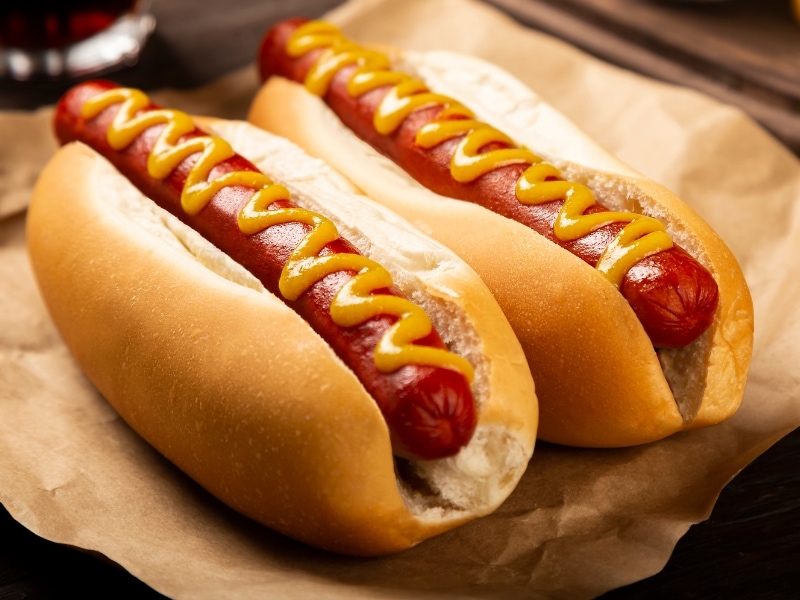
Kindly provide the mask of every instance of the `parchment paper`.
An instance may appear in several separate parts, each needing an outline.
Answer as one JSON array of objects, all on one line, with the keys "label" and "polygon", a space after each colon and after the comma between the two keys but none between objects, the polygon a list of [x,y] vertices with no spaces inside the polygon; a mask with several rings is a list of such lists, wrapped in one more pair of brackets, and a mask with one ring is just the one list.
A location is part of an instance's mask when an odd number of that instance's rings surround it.
[{"label": "parchment paper", "polygon": [[[799,252],[800,165],[795,157],[741,113],[693,92],[659,84],[605,65],[549,37],[519,27],[489,7],[469,0],[353,0],[330,15],[357,39],[421,49],[448,48],[470,52],[503,65],[631,165],[677,191],[713,225],[734,249],[751,286],[756,308],[755,353],[743,408],[729,423],[638,448],[601,451],[569,449],[540,444],[519,488],[496,513],[395,557],[367,560],[339,557],[305,547],[251,523],[219,504],[131,432],[76,368],[45,313],[30,273],[24,247],[24,209],[34,178],[54,147],[49,138],[49,112],[0,114],[0,312],[0,501],[24,526],[51,540],[100,552],[164,594],[176,598],[499,598],[588,598],[659,572],[687,527],[707,517],[720,490],[743,466],[800,423],[798,359],[800,263],[793,257]],[[155,93],[156,100],[191,111],[242,118],[256,85],[255,70],[248,68],[194,93]]]}]

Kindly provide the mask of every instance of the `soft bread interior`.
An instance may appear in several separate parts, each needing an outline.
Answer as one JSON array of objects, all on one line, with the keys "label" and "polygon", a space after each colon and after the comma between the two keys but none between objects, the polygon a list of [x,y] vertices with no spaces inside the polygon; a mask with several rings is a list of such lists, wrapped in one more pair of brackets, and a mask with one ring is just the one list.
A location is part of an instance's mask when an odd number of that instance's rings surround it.
[{"label": "soft bread interior", "polygon": [[423,52],[407,51],[392,53],[393,62],[399,70],[416,75],[438,92],[461,100],[483,121],[504,132],[514,132],[514,139],[550,161],[566,161],[601,171],[637,176],[637,172],[606,150],[532,90],[517,79],[494,65],[472,56],[444,50]]},{"label": "soft bread interior", "polygon": [[[216,121],[206,123],[214,132],[228,140],[237,152],[250,160],[266,174],[288,188],[297,204],[325,215],[335,223],[340,232],[363,253],[389,269],[397,286],[428,313],[449,348],[470,361],[476,370],[472,388],[479,411],[485,411],[501,383],[493,369],[493,357],[503,360],[494,341],[504,338],[514,346],[506,356],[524,364],[524,355],[500,311],[492,311],[493,300],[472,269],[452,252],[423,234],[393,212],[365,197],[356,194],[352,185],[322,161],[311,157],[288,140],[268,133],[246,122]],[[470,443],[457,456],[435,461],[416,461],[409,464],[415,476],[401,481],[401,490],[412,512],[423,516],[428,510],[439,513],[443,507],[474,510],[482,506],[496,505],[509,494],[527,465],[531,440],[498,424],[482,418]],[[473,321],[470,317],[477,309],[484,313],[483,323]],[[534,391],[516,388],[512,393],[531,396]],[[415,487],[412,483],[421,477],[425,486]]]},{"label": "soft bread interior", "polygon": [[[402,288],[431,284],[431,292],[411,294],[424,303],[434,321],[460,314],[459,304],[477,312],[475,320],[458,315],[454,325],[439,330],[454,348],[463,351],[476,367],[475,393],[480,409],[480,425],[471,443],[457,456],[447,460],[396,465],[374,474],[382,455],[392,464],[387,431],[373,403],[351,373],[354,412],[336,415],[336,422],[313,424],[313,428],[328,429],[332,444],[318,438],[315,443],[329,447],[322,461],[303,444],[302,451],[290,451],[269,468],[282,470],[287,462],[294,465],[303,486],[322,478],[314,493],[288,490],[277,509],[255,499],[252,490],[290,485],[283,481],[261,481],[265,469],[255,467],[265,450],[231,447],[232,459],[255,469],[252,481],[228,480],[237,473],[223,460],[228,448],[203,450],[208,441],[198,440],[179,423],[176,437],[162,424],[172,418],[153,419],[138,402],[110,399],[137,431],[225,502],[256,519],[311,544],[357,554],[380,554],[397,550],[493,510],[509,495],[524,471],[533,449],[537,413],[533,385],[523,354],[498,307],[471,271],[384,209],[364,209],[364,214],[381,221],[376,231],[394,241],[410,245],[410,257],[388,264]],[[119,258],[70,241],[70,234],[53,212],[53,202],[79,197],[96,231],[91,243],[100,245],[101,234],[121,248],[115,252],[127,253],[126,238],[147,249],[143,265],[154,255],[171,255],[170,261],[151,259],[169,275],[170,269],[185,269],[228,296],[262,297],[256,305],[282,305],[255,278],[189,228],[142,196],[103,159],[78,143],[61,150],[42,175],[29,212],[29,244],[33,265],[53,318],[81,364],[106,396],[127,395],[126,387],[140,387],[140,396],[155,395],[156,405],[166,404],[157,399],[175,375],[155,357],[140,358],[143,350],[129,362],[153,361],[164,370],[162,388],[148,391],[146,376],[134,376],[134,385],[115,381],[114,367],[96,364],[122,344],[128,365],[131,343],[112,339],[115,333],[106,331],[95,339],[88,337],[83,306],[76,315],[75,288],[96,288],[92,302],[116,315],[130,307],[108,307],[116,293],[123,303],[141,303],[147,291],[134,289],[141,280],[132,274],[131,292],[124,291],[125,267],[112,280],[98,276],[90,262],[105,265],[112,273]],[[344,185],[319,161],[310,159],[288,144],[258,132],[270,151],[258,143],[247,152],[256,160],[288,156],[295,179],[288,183],[299,202],[335,203]],[[336,429],[362,411],[370,417],[342,428],[368,432],[368,437],[344,441]],[[288,330],[305,327],[304,335],[319,338],[288,309],[279,309]],[[336,489],[343,469],[361,482],[358,490]],[[211,411],[241,427],[234,414],[244,406],[217,406]],[[355,244],[380,261],[383,254],[363,235]],[[345,217],[357,199],[338,200]],[[225,384],[220,396],[237,393],[226,388],[247,388],[246,380],[241,386]],[[200,448],[179,448],[185,434]],[[324,360],[346,370],[329,349]],[[196,271],[199,265],[221,277],[210,277]],[[166,352],[171,362],[176,351],[159,347],[153,353]],[[258,421],[251,416],[241,422],[255,429]],[[284,515],[294,511],[306,515],[298,521]],[[232,128],[242,132],[251,127],[243,123]],[[61,267],[72,263],[80,265],[75,271]],[[309,365],[308,382],[317,380]],[[220,462],[217,474],[207,464]],[[120,227],[131,228],[119,236],[114,233]],[[184,267],[166,267],[173,259]],[[252,365],[258,372],[270,362]],[[383,484],[387,475],[392,481],[391,489]],[[180,344],[173,338],[164,346]],[[352,228],[341,224],[343,234]],[[306,451],[313,457],[303,463]],[[213,396],[207,401],[222,405]],[[305,500],[291,499],[299,493]]]},{"label": "soft bread interior", "polygon": [[[740,404],[752,348],[752,304],[741,270],[727,247],[702,219],[666,189],[638,175],[608,153],[512,77],[489,63],[470,57],[436,52],[401,54],[400,67],[423,78],[431,89],[444,92],[473,109],[477,116],[502,130],[563,170],[567,178],[585,183],[596,191],[598,200],[613,209],[641,211],[664,222],[677,243],[695,255],[717,279],[722,303],[711,329],[689,347],[655,353],[629,305],[596,271],[555,246],[542,245],[529,238],[539,237],[488,211],[434,194],[407,176],[402,169],[358,139],[320,99],[306,92],[300,85],[275,76],[264,85],[251,106],[250,121],[294,140],[314,155],[324,158],[362,189],[456,251],[486,280],[512,323],[525,348],[537,385],[542,413],[540,435],[545,440],[578,445],[627,445],[659,439],[681,429],[708,425],[729,417]],[[593,321],[584,328],[562,316],[564,303],[577,300],[587,303],[582,315],[573,310],[572,318]],[[500,263],[520,253],[524,245],[529,267]],[[585,297],[608,287],[605,300],[589,301]],[[574,344],[547,330],[560,330],[567,323],[562,335],[578,339]],[[567,367],[584,363],[594,366],[587,372]],[[479,240],[491,251],[482,253],[472,247]],[[589,166],[570,161],[573,153]],[[563,278],[563,286],[555,285],[549,279]],[[586,345],[595,345],[594,351],[579,352]],[[530,325],[544,318],[550,323]]]}]

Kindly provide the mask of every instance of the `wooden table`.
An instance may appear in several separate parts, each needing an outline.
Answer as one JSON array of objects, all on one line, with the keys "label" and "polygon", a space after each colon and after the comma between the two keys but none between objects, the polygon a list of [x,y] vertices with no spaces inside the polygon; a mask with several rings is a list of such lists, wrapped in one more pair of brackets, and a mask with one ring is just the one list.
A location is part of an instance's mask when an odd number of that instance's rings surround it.
[{"label": "wooden table", "polygon": [[[788,2],[754,0],[701,6],[628,0],[492,0],[496,4],[526,24],[556,33],[611,62],[703,90],[743,106],[800,153],[800,135],[797,122],[800,99],[800,32],[789,19]],[[693,527],[680,541],[666,568],[654,577],[604,595],[609,599],[638,598],[796,598],[800,569],[800,429],[776,444],[725,487],[709,520]],[[321,15],[339,0],[308,0],[288,2],[257,0],[218,0],[219,8],[200,14],[190,0],[164,0],[154,3],[158,26],[137,67],[114,75],[120,83],[151,89],[167,86],[191,88],[250,62],[260,37],[270,24],[290,14]],[[135,597],[143,600],[162,597],[127,573],[91,555],[42,540],[18,524],[0,506],[0,600],[76,597]],[[64,91],[61,85],[38,87],[0,85],[0,108],[28,108],[53,102]],[[735,61],[726,52],[735,49]],[[202,2],[204,9],[216,3]]]},{"label": "wooden table", "polygon": [[726,103],[740,107],[759,121],[796,152],[800,152],[800,25],[792,17],[790,0],[731,0],[719,2],[704,2],[657,0],[489,0],[528,26],[554,34],[611,63],[676,84],[697,89]]}]

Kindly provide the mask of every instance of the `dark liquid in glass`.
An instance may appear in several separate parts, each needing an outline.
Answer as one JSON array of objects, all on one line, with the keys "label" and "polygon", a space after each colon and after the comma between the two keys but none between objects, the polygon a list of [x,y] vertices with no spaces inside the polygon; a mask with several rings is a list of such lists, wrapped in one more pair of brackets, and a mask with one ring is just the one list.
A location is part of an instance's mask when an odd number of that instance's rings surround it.
[{"label": "dark liquid in glass", "polygon": [[28,49],[62,48],[88,38],[112,25],[115,21],[135,4],[137,0],[22,0],[11,2],[3,0],[0,4],[0,46]]}]

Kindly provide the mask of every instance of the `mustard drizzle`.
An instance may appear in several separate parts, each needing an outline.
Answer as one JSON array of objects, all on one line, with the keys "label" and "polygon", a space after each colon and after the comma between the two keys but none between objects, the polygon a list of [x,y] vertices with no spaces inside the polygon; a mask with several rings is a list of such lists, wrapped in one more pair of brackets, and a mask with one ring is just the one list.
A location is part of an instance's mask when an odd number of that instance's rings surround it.
[{"label": "mustard drizzle", "polygon": [[[523,204],[534,205],[557,200],[565,200],[554,222],[554,237],[564,242],[576,240],[603,226],[615,222],[628,223],[602,253],[594,267],[614,285],[619,286],[630,268],[645,257],[673,247],[673,243],[663,223],[651,217],[633,212],[613,211],[584,214],[596,202],[593,192],[583,184],[565,180],[559,169],[525,148],[515,145],[510,138],[492,126],[477,120],[469,109],[450,97],[430,91],[424,82],[407,74],[392,70],[388,55],[362,47],[347,39],[334,24],[311,20],[296,29],[287,43],[286,52],[290,57],[297,58],[315,49],[323,50],[307,74],[304,84],[314,94],[324,97],[336,72],[347,66],[357,65],[347,84],[348,92],[353,98],[383,86],[392,86],[374,113],[373,124],[377,132],[390,136],[413,111],[438,105],[442,109],[435,119],[418,130],[415,140],[419,146],[428,149],[460,136],[450,163],[451,176],[460,183],[468,183],[493,170],[511,164],[529,165],[517,181],[515,192],[517,200]],[[502,143],[504,148],[482,151],[485,145]]]},{"label": "mustard drizzle", "polygon": [[383,373],[390,373],[408,364],[427,365],[455,370],[471,381],[474,376],[473,367],[467,360],[444,349],[416,345],[412,343],[432,332],[432,325],[425,311],[406,298],[383,294],[373,294],[374,290],[393,286],[391,275],[383,266],[360,254],[341,253],[318,256],[325,246],[339,237],[336,226],[323,215],[298,207],[269,208],[276,201],[290,199],[290,193],[284,186],[274,183],[262,173],[250,171],[231,172],[208,180],[214,167],[235,154],[230,145],[220,137],[203,135],[180,141],[181,137],[196,129],[187,113],[166,109],[145,110],[151,101],[140,89],[115,88],[92,97],[83,104],[81,111],[84,119],[92,119],[111,105],[122,104],[107,131],[108,144],[115,150],[123,150],[148,128],[160,124],[165,125],[147,159],[148,173],[155,179],[165,179],[186,157],[199,152],[200,156],[191,169],[181,194],[181,206],[188,215],[197,215],[219,190],[226,186],[245,186],[256,190],[237,217],[239,229],[246,235],[254,235],[273,225],[294,222],[307,224],[311,228],[284,265],[279,281],[279,292],[289,301],[295,300],[315,283],[331,273],[345,270],[357,272],[355,276],[342,287],[333,300],[330,311],[333,322],[342,327],[357,326],[378,315],[390,315],[397,318],[376,346],[374,357],[376,368]]}]

